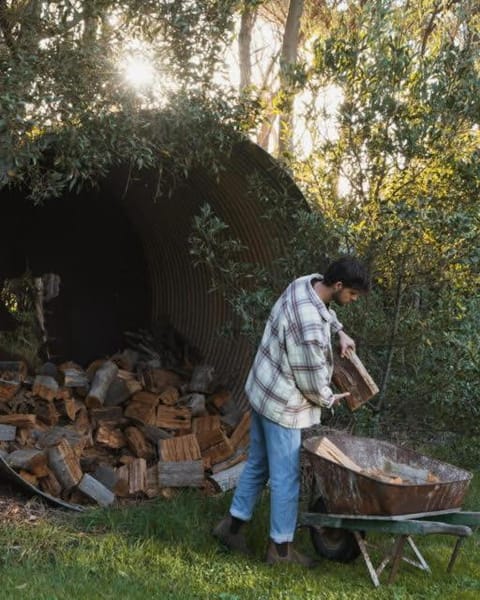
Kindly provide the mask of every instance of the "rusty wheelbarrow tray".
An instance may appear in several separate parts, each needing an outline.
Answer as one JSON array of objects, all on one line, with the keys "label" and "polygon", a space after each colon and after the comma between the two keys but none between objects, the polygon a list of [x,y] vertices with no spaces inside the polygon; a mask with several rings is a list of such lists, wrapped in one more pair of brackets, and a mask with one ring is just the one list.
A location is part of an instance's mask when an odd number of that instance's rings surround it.
[{"label": "rusty wheelbarrow tray", "polygon": [[[480,525],[480,513],[462,512],[461,508],[472,474],[462,469],[387,442],[338,433],[311,438],[303,444],[313,468],[314,482],[310,511],[299,514],[299,526],[309,526],[316,551],[327,558],[347,563],[361,554],[375,587],[380,585],[380,575],[387,565],[392,564],[388,583],[393,583],[402,560],[423,570],[430,571],[427,563],[413,540],[413,536],[433,534],[453,535],[457,538],[447,569],[452,570],[462,542]],[[373,565],[365,538],[368,532],[391,534],[393,540],[376,569]],[[338,450],[333,459],[327,458],[321,450],[322,441],[326,438]],[[403,477],[392,484],[387,476],[381,480],[373,474],[390,470],[393,475],[400,470]],[[413,559],[403,555],[408,547],[413,553]]]},{"label": "rusty wheelbarrow tray", "polygon": [[[383,441],[339,433],[331,435],[313,437],[306,440],[303,445],[313,469],[316,486],[325,503],[327,512],[347,514],[378,515],[392,515],[422,513],[460,508],[473,475],[469,472],[444,462],[430,458],[408,449]],[[318,454],[321,444],[325,437],[329,440],[360,469],[354,470]],[[371,474],[376,471],[398,473],[404,478],[401,483],[384,481]],[[426,473],[431,476],[432,481],[428,481]]]}]

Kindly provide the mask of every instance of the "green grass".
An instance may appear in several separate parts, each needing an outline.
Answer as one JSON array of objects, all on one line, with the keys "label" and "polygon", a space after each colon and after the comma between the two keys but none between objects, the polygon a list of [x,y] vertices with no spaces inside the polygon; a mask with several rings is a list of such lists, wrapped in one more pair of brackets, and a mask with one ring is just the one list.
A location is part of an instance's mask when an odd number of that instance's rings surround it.
[{"label": "green grass", "polygon": [[[452,537],[438,535],[417,538],[417,542],[432,570],[431,575],[403,563],[396,581],[392,586],[373,587],[362,560],[345,565],[323,560],[315,570],[309,571],[296,566],[270,567],[262,562],[267,544],[268,498],[265,494],[247,534],[256,555],[251,559],[235,556],[222,549],[210,535],[211,528],[228,509],[231,494],[207,498],[199,492],[184,490],[173,500],[156,500],[121,509],[91,509],[82,514],[61,511],[36,523],[3,523],[1,529],[1,598],[26,600],[93,599],[168,599],[251,600],[368,599],[429,599],[446,597],[457,600],[480,599],[480,532],[467,540],[457,560],[453,575],[448,575],[445,570],[454,542]],[[475,476],[464,509],[480,510],[480,475]],[[303,550],[312,554],[308,533],[300,530],[297,540]],[[379,536],[377,542],[385,541],[386,537]]]}]

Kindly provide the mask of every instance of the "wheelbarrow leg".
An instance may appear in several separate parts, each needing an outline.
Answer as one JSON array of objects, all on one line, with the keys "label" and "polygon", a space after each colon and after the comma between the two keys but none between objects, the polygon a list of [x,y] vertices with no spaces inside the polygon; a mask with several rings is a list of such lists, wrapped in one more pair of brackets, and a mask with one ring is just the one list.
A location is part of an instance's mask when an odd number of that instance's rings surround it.
[{"label": "wheelbarrow leg", "polygon": [[373,583],[375,587],[379,587],[380,583],[379,578],[375,569],[372,563],[369,555],[366,548],[366,544],[361,534],[357,531],[353,531],[353,533],[357,542]]},{"label": "wheelbarrow leg", "polygon": [[395,579],[399,569],[400,564],[403,554],[403,549],[406,541],[409,536],[407,535],[401,535],[398,539],[393,554],[393,558],[391,571],[388,580],[388,584],[393,583]]},{"label": "wheelbarrow leg", "polygon": [[447,568],[447,573],[451,573],[457,557],[461,546],[465,538],[463,537],[458,537]]},{"label": "wheelbarrow leg", "polygon": [[418,563],[410,560],[404,557],[405,562],[409,562],[415,566],[430,573],[431,571],[429,566],[420,552],[418,548],[411,537],[412,536],[408,536],[408,542],[417,559],[418,559]]}]

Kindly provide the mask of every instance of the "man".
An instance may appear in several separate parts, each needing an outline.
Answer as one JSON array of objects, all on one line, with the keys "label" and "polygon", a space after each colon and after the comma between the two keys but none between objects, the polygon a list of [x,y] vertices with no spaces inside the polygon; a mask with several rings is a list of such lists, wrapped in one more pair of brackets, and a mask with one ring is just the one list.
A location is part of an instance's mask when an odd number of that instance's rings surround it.
[{"label": "man", "polygon": [[324,275],[314,274],[298,278],[288,286],[274,305],[266,325],[262,339],[247,380],[245,389],[252,408],[249,455],[234,495],[229,514],[213,529],[213,535],[232,550],[249,554],[243,530],[244,524],[251,519],[256,502],[265,484],[270,480],[270,541],[267,554],[267,563],[291,562],[310,567],[314,565],[314,561],[295,550],[292,544],[296,525],[300,487],[300,464],[301,430],[320,423],[321,407],[331,408],[339,403],[348,393],[334,394],[330,386],[333,367],[331,332],[339,336],[340,351],[342,355],[355,348],[355,343],[344,331],[330,305],[332,301],[342,306],[354,301],[369,290],[369,277],[364,265],[352,257],[344,257],[332,263]]}]

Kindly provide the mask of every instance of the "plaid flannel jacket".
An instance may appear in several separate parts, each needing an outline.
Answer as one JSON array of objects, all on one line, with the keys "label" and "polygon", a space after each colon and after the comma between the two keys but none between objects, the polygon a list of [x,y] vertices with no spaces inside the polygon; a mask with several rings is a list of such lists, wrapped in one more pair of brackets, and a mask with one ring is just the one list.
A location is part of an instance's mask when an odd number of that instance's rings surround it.
[{"label": "plaid flannel jacket", "polygon": [[319,423],[321,416],[321,407],[331,407],[333,400],[330,385],[333,368],[333,360],[331,342],[331,332],[337,333],[342,327],[333,310],[329,309],[318,296],[312,286],[312,282],[323,278],[318,273],[295,279],[284,291],[273,307],[266,325],[263,336],[246,383],[245,390],[252,406],[257,412],[269,419],[285,427],[292,428],[306,428]]}]

